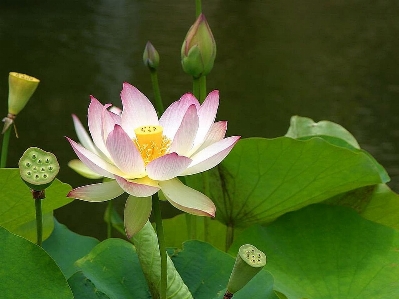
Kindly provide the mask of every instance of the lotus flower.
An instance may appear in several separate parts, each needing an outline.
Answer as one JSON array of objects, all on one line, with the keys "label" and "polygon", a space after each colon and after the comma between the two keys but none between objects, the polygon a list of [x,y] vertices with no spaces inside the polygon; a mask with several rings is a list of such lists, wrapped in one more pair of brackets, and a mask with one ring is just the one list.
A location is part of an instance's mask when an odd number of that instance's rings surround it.
[{"label": "lotus flower", "polygon": [[202,105],[189,92],[170,105],[159,119],[153,106],[146,96],[130,84],[124,82],[121,94],[123,109],[120,115],[108,111],[110,104],[103,105],[92,96],[88,111],[88,125],[92,140],[81,125],[75,125],[81,144],[67,138],[79,159],[92,171],[111,180],[101,183],[79,187],[69,192],[68,197],[95,202],[110,200],[126,192],[130,195],[125,206],[125,226],[129,238],[143,227],[151,212],[151,196],[160,190],[171,204],[182,211],[196,215],[214,217],[216,208],[212,201],[205,195],[183,184],[177,177],[195,174],[211,169],[224,159],[241,136],[225,137],[227,121],[214,122],[219,102],[219,91],[211,91]]}]

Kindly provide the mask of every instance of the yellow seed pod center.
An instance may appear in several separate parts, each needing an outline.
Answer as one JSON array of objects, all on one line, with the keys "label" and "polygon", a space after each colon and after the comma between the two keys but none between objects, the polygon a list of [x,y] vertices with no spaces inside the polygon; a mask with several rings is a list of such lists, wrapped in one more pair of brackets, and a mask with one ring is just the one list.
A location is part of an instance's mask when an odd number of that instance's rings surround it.
[{"label": "yellow seed pod center", "polygon": [[162,126],[155,125],[151,126],[144,126],[137,128],[134,130],[136,137],[134,141],[145,163],[146,164],[159,157],[164,155],[167,151],[171,142],[167,137],[163,135],[163,130]]}]

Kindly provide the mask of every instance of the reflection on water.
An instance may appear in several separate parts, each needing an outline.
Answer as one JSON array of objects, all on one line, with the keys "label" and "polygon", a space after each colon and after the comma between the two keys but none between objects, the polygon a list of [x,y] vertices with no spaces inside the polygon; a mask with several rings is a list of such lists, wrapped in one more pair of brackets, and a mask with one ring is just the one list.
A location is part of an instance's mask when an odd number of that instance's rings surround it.
[{"label": "reflection on water", "polygon": [[[288,128],[290,116],[295,114],[310,117],[316,120],[327,119],[340,123],[353,133],[363,148],[371,152],[383,165],[392,177],[391,187],[399,192],[399,160],[397,154],[399,146],[399,122],[397,117],[399,92],[399,58],[398,54],[399,4],[393,1],[337,1],[235,1],[219,0],[204,4],[204,10],[218,44],[218,54],[214,70],[209,77],[208,89],[219,89],[221,94],[220,119],[229,119],[229,135],[276,137],[284,134]],[[41,79],[41,83],[33,98],[17,120],[20,139],[13,139],[8,166],[15,166],[22,152],[29,146],[38,146],[55,153],[61,162],[60,179],[74,186],[89,183],[68,169],[65,164],[75,156],[63,136],[75,137],[70,115],[75,112],[84,122],[90,93],[101,101],[119,105],[119,94],[123,80],[134,84],[151,97],[149,74],[143,65],[141,55],[148,39],[153,43],[161,55],[160,81],[163,97],[169,104],[191,88],[191,81],[180,69],[180,47],[187,30],[194,20],[194,1],[115,1],[109,0],[65,1],[17,0],[2,0],[0,4],[0,73],[4,77],[0,82],[0,95],[4,100],[0,112],[6,116],[7,76],[9,71],[24,72]],[[98,229],[103,206],[75,202],[57,217],[76,231],[93,234]],[[82,219],[89,213],[96,217],[80,228],[68,218],[75,217]],[[105,235],[99,231],[97,236]]]}]

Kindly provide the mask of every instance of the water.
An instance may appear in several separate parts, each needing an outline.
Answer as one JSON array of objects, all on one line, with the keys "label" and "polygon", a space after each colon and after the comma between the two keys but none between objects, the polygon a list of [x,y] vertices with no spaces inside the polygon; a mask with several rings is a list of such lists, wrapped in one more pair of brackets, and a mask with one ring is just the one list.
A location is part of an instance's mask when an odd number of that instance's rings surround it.
[{"label": "water", "polygon": [[[309,116],[316,121],[324,119],[338,122],[352,132],[362,147],[370,152],[388,171],[392,179],[390,187],[399,192],[399,122],[397,118],[399,90],[399,39],[399,4],[395,1],[348,0],[324,1],[234,1],[230,0],[204,1],[203,8],[217,41],[218,53],[215,67],[208,79],[208,89],[220,89],[221,103],[218,115],[219,120],[229,120],[229,135],[276,137],[286,133],[291,115]],[[194,21],[194,1],[128,1],[98,0],[80,1],[0,0],[0,97],[4,99],[0,107],[0,114],[7,115],[8,71],[22,72],[39,78],[41,82],[34,96],[16,120],[20,139],[12,138],[8,166],[15,167],[25,148],[37,146],[57,154],[62,167],[59,178],[76,187],[90,182],[76,175],[65,164],[76,156],[63,136],[75,137],[70,114],[76,113],[85,124],[90,93],[102,101],[120,106],[119,94],[124,81],[130,82],[152,98],[149,74],[142,62],[142,52],[149,39],[161,54],[161,61],[159,78],[163,97],[167,105],[191,89],[191,80],[182,71],[180,65],[180,47],[188,28]],[[104,205],[76,202],[56,213],[59,220],[78,232],[103,237],[106,229],[101,224]]]}]

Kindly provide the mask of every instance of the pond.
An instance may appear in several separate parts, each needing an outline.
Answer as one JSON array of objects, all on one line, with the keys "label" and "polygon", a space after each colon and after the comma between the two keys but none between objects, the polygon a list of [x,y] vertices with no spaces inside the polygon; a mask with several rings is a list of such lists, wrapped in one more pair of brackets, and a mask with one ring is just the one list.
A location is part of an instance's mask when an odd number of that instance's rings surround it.
[{"label": "pond", "polygon": [[[218,119],[230,121],[228,135],[257,136],[272,138],[285,135],[292,115],[306,116],[316,120],[331,120],[347,128],[357,139],[361,147],[369,152],[386,168],[392,179],[390,187],[399,192],[399,118],[399,53],[399,4],[394,1],[349,0],[261,1],[203,0],[203,9],[217,42],[218,52],[214,69],[208,77],[208,90],[219,89],[221,98]],[[76,138],[71,117],[74,112],[85,123],[90,94],[104,103],[112,103],[120,107],[119,95],[124,81],[131,83],[152,99],[152,93],[149,73],[142,63],[142,54],[147,40],[154,44],[161,56],[159,79],[163,98],[167,104],[178,99],[182,94],[191,90],[191,80],[182,70],[180,64],[180,49],[184,36],[194,20],[194,1],[137,1],[89,0],[85,1],[3,0],[0,4],[0,95],[3,99],[0,110],[3,116],[7,115],[8,72],[15,71],[38,77],[41,82],[34,96],[17,119],[19,138],[12,137],[8,167],[16,167],[19,158],[27,147],[37,146],[56,154],[61,164],[60,179],[75,187],[91,182],[73,173],[66,164],[76,157],[64,136]],[[75,231],[103,238],[107,230],[102,224],[104,205],[95,205],[76,201],[56,213],[57,218]]]}]

